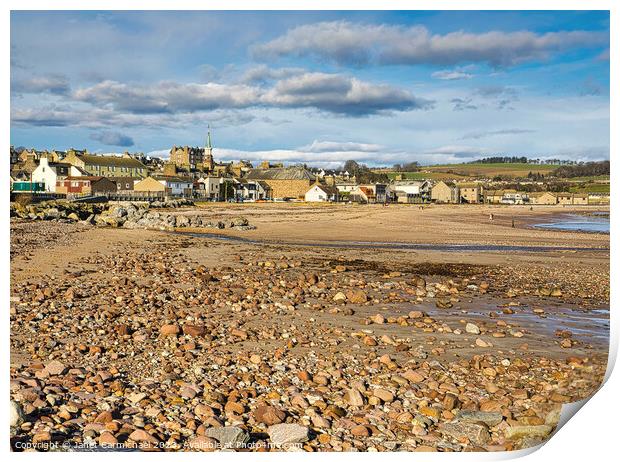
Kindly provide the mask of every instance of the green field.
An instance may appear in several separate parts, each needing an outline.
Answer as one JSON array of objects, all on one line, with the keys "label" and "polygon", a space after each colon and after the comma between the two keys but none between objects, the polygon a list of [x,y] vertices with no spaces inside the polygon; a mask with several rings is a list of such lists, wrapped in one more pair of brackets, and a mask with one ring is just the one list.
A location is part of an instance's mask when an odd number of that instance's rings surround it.
[{"label": "green field", "polygon": [[488,164],[462,164],[438,165],[423,167],[422,170],[435,173],[442,173],[455,174],[470,177],[493,177],[499,175],[517,177],[525,177],[531,172],[547,175],[560,166],[558,165],[546,165],[519,163],[490,163]]},{"label": "green field", "polygon": [[588,184],[583,184],[572,186],[570,187],[569,191],[575,193],[605,193],[610,194],[610,184],[600,183],[586,183]]}]

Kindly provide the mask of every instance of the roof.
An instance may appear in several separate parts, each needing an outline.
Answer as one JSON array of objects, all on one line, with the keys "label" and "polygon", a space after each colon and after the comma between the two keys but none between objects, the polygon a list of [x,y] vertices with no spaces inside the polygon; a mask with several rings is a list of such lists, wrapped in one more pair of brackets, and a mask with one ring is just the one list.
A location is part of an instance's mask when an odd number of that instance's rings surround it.
[{"label": "roof", "polygon": [[315,176],[308,170],[302,167],[289,167],[285,168],[255,169],[250,169],[244,178],[255,180],[314,180]]},{"label": "roof", "polygon": [[175,176],[167,176],[161,175],[159,176],[152,176],[155,180],[160,181],[166,181],[181,182],[192,183],[193,185],[193,180],[194,179],[190,178]]},{"label": "roof", "polygon": [[312,185],[311,189],[315,187],[315,186],[319,188],[324,192],[329,195],[337,195],[339,192],[337,188],[338,187],[317,183],[316,183]]},{"label": "roof", "polygon": [[84,154],[80,154],[77,156],[87,164],[91,165],[110,166],[114,166],[134,168],[146,168],[146,166],[136,159],[129,157],[124,157],[100,155]]},{"label": "roof", "polygon": [[368,197],[374,197],[374,191],[370,188],[362,186],[361,186],[357,188],[362,192]]},{"label": "roof", "polygon": [[64,180],[77,181],[96,181],[101,179],[105,177],[97,176],[68,176],[64,178]]}]

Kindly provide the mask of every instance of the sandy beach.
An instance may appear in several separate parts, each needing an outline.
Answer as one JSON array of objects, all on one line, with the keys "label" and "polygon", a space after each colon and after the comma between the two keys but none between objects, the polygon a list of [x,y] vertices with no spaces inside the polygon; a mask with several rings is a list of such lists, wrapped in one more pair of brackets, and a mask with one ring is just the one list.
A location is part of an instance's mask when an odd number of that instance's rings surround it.
[{"label": "sandy beach", "polygon": [[[530,225],[552,219],[560,213],[583,213],[585,209],[472,206],[310,206],[297,204],[209,205],[173,211],[217,218],[244,215],[256,230],[213,230],[221,235],[241,236],[246,242],[156,230],[100,228],[75,224],[13,220],[11,238],[11,353],[12,389],[28,418],[12,441],[115,442],[131,448],[143,442],[152,449],[185,450],[200,442],[217,445],[242,439],[265,451],[275,427],[304,433],[304,451],[378,450],[510,450],[537,444],[553,431],[561,404],[587,397],[598,387],[605,371],[608,343],[609,307],[609,235],[532,229]],[[545,251],[453,250],[438,248],[346,247],[349,242],[552,246]],[[307,245],[328,242],[336,246]]]}]

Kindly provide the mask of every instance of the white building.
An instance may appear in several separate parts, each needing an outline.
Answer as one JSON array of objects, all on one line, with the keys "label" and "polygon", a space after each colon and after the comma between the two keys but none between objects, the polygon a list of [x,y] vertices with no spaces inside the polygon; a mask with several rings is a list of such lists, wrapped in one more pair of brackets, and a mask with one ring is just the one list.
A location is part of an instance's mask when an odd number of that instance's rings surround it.
[{"label": "white building", "polygon": [[240,201],[246,201],[265,200],[270,198],[270,187],[264,182],[256,180],[240,179],[235,179],[233,184],[235,192],[235,198]]},{"label": "white building", "polygon": [[339,192],[349,193],[353,191],[358,187],[357,183],[353,182],[336,182],[336,184],[335,185]]},{"label": "white building", "polygon": [[179,177],[175,176],[159,176],[153,178],[164,186],[165,190],[168,195],[183,195],[187,196],[192,194],[193,188],[193,181],[188,178]]},{"label": "white building", "polygon": [[222,200],[225,186],[224,184],[225,180],[223,177],[208,176],[198,179],[197,181],[202,187],[201,192],[203,196],[211,200]]},{"label": "white building", "polygon": [[415,181],[411,182],[390,184],[390,191],[392,195],[397,197],[398,202],[413,202],[429,200],[431,193],[431,184],[427,181]]},{"label": "white building", "polygon": [[68,176],[81,176],[88,175],[88,173],[79,167],[74,166],[66,163],[49,162],[47,156],[42,156],[39,162],[39,164],[32,173],[32,183],[44,183],[46,192],[55,192],[57,180],[62,179]]},{"label": "white building", "polygon": [[305,193],[305,202],[337,202],[339,193],[338,188],[334,186],[330,186],[322,184],[316,183]]}]

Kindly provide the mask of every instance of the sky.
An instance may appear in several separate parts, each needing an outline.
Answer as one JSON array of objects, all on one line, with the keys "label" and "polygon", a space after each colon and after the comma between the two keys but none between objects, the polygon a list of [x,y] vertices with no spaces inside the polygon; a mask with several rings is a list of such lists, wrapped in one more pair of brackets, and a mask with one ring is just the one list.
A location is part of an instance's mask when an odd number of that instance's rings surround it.
[{"label": "sky", "polygon": [[172,145],[203,146],[210,125],[216,160],[268,160],[336,168],[349,158],[373,166],[417,161],[422,164],[465,162],[493,155],[523,155],[534,158],[558,158],[584,161],[609,159],[609,13],[604,11],[494,12],[475,11],[263,12],[151,11],[143,12],[81,11],[11,12],[11,145],[44,149],[86,148],[96,153],[142,152],[166,158]]}]

